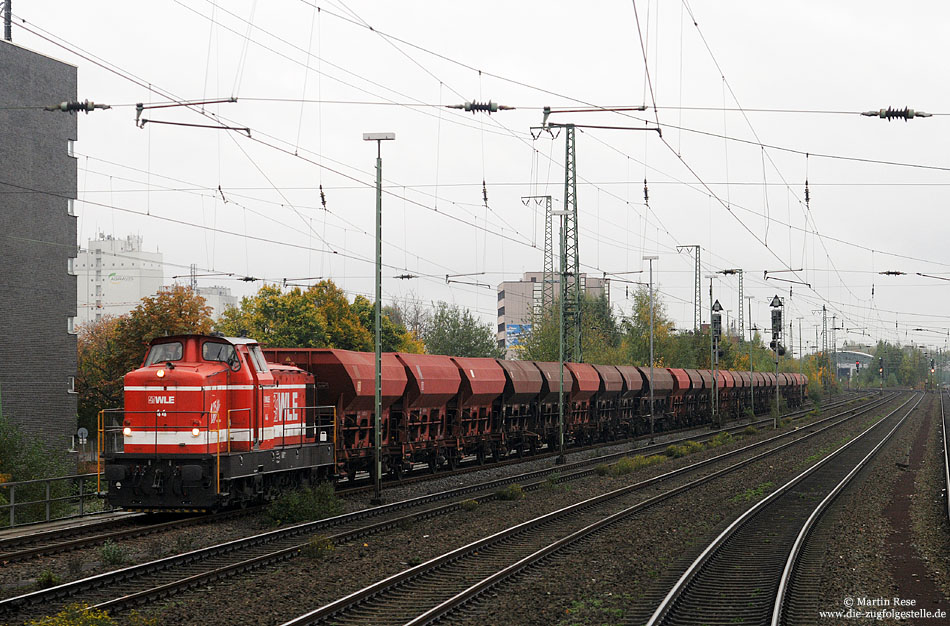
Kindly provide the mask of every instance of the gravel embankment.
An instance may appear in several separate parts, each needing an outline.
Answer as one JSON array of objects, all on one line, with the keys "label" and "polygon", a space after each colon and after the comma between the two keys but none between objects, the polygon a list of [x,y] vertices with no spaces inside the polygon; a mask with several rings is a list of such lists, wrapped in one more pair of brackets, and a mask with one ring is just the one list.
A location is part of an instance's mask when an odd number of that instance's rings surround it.
[{"label": "gravel embankment", "polygon": [[[247,517],[177,530],[170,530],[144,537],[117,540],[114,548],[104,551],[101,546],[93,546],[72,551],[4,565],[0,570],[0,598],[11,597],[34,590],[38,578],[52,576],[60,583],[113,570],[119,567],[145,562],[179,553],[245,537],[272,529],[268,520],[261,515],[251,515]],[[391,502],[519,474],[552,466],[550,459],[527,460],[521,463],[498,467],[488,465],[476,472],[447,477],[433,476],[431,480],[413,484],[385,487],[383,494],[385,501]],[[568,463],[616,452],[630,450],[646,445],[645,440],[605,446],[601,449],[566,453]],[[345,511],[349,512],[370,507],[368,495],[344,498]],[[661,443],[693,434],[703,434],[709,432],[707,428],[698,428],[685,433],[658,434],[655,441]]]},{"label": "gravel embankment", "polygon": [[[527,494],[524,500],[513,502],[493,502],[480,505],[473,511],[461,511],[355,542],[338,546],[316,557],[305,556],[233,580],[186,593],[161,606],[149,607],[143,612],[157,618],[161,624],[205,624],[209,615],[214,615],[217,622],[233,624],[277,624],[354,591],[370,583],[466,543],[563,506],[727,450],[737,443],[677,459],[672,459],[625,476],[605,476],[563,485],[551,485]],[[804,452],[799,446],[773,461],[761,462],[737,476],[720,480],[723,484],[713,492],[685,498],[677,506],[663,507],[646,526],[652,539],[639,543],[641,557],[652,559],[657,547],[672,537],[677,545],[695,533],[720,523],[728,513],[719,510],[723,502],[735,498],[734,507],[740,508],[749,488],[792,472],[806,454],[841,439],[843,430],[838,429],[809,444]],[[525,623],[526,615],[543,615],[536,623],[550,624],[556,615],[525,610],[529,599],[521,595],[504,611],[516,623]],[[613,546],[590,553],[608,555],[613,567],[624,565]],[[630,528],[615,531],[614,542],[631,540]],[[588,581],[588,567],[571,567],[572,572]],[[478,618],[479,623],[498,623],[494,616]],[[696,515],[700,510],[718,510],[714,515]],[[566,589],[579,588],[580,583],[575,579]],[[642,499],[655,494],[654,490],[644,490]],[[749,439],[765,437],[771,433],[763,431]],[[669,554],[674,555],[681,549],[675,546]]]}]

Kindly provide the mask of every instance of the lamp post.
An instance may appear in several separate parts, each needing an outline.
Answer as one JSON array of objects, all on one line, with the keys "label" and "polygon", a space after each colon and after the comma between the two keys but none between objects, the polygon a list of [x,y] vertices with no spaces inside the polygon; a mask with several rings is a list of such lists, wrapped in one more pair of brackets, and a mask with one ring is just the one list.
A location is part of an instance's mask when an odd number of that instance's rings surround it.
[{"label": "lamp post", "polygon": [[653,273],[652,269],[653,261],[659,258],[657,255],[646,255],[641,258],[649,262],[650,308],[650,409],[650,444],[654,444],[654,345],[654,306],[653,283]]},{"label": "lamp post", "polygon": [[568,215],[572,215],[571,211],[564,209],[550,211],[552,215],[560,217],[560,247],[559,306],[559,370],[560,374],[558,411],[559,417],[559,453],[555,461],[555,465],[562,465],[566,463],[564,452],[565,439],[564,416],[564,393],[565,333],[566,329],[565,325],[564,304],[567,294],[567,262],[566,249],[567,245],[566,226],[565,222]]},{"label": "lamp post", "polygon": [[381,492],[381,479],[382,467],[381,448],[382,444],[381,421],[381,307],[382,285],[382,173],[381,142],[385,140],[395,140],[395,133],[363,133],[363,141],[377,141],[376,180],[376,233],[375,314],[375,362],[374,451],[373,467],[374,495],[370,503],[377,505],[382,503]]},{"label": "lamp post", "polygon": [[749,361],[750,385],[750,402],[752,406],[752,415],[750,418],[750,424],[754,421],[755,412],[754,397],[754,370],[752,356],[752,346],[754,335],[754,331],[751,320],[751,304],[754,296],[745,296],[748,301],[748,322],[750,335],[748,347]]}]

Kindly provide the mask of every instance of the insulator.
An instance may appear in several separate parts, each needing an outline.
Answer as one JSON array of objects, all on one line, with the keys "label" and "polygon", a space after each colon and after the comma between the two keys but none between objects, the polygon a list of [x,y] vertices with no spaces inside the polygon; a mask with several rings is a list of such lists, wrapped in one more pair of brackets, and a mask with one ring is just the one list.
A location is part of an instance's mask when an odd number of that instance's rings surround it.
[{"label": "insulator", "polygon": [[808,181],[806,177],[805,186],[805,199],[806,205],[808,205],[810,201],[810,191]]},{"label": "insulator", "polygon": [[487,190],[487,189],[485,180],[483,178],[483,201],[486,207],[488,203]]},{"label": "insulator", "polygon": [[324,191],[322,187],[322,183],[319,186],[320,197],[323,209],[325,210],[327,209],[327,205]]},{"label": "insulator", "polygon": [[646,205],[649,205],[649,195],[648,190],[647,181],[648,180],[644,179],[644,200]]},{"label": "insulator", "polygon": [[[877,112],[877,116],[883,119],[887,119],[889,121],[893,119],[902,119],[906,121],[918,117],[929,117],[931,114],[916,111],[906,107],[902,109],[897,109],[890,107],[886,109],[881,109]],[[866,114],[874,115],[873,111]]]},{"label": "insulator", "polygon": [[473,101],[471,102],[465,102],[464,107],[465,111],[474,113],[477,112],[486,112],[490,114],[499,110],[499,105],[496,103],[491,101],[482,103],[482,102]]}]

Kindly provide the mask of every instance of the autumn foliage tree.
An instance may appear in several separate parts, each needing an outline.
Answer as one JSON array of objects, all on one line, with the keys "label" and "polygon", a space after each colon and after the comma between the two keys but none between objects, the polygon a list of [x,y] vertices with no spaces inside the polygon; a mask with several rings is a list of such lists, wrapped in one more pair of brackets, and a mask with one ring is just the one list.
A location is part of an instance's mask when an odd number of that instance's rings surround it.
[{"label": "autumn foliage tree", "polygon": [[77,381],[79,425],[95,431],[98,410],[122,406],[123,377],[128,372],[140,366],[151,340],[160,336],[195,333],[207,333],[211,331],[211,308],[205,305],[205,300],[188,287],[176,285],[144,300],[127,315],[115,317],[108,316],[80,327],[78,337],[78,364]]},{"label": "autumn foliage tree", "polygon": [[[228,308],[215,327],[226,335],[234,336],[244,333],[266,346],[277,347],[327,347],[371,352],[374,347],[374,305],[367,299],[358,295],[351,304],[344,292],[328,279],[304,290],[296,287],[285,292],[275,285],[265,285],[253,296],[243,298],[239,307]],[[385,314],[382,319],[382,351],[422,352],[422,344],[402,325],[394,322]]]}]

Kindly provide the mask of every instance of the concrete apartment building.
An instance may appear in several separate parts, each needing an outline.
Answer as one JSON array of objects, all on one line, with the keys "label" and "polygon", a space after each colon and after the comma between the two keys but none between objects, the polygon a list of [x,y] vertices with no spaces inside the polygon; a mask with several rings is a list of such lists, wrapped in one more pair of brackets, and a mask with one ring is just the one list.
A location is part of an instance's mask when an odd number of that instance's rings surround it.
[{"label": "concrete apartment building", "polygon": [[77,365],[75,327],[76,305],[76,278],[71,272],[76,254],[77,227],[72,205],[77,193],[77,169],[71,146],[77,137],[77,116],[65,113],[44,111],[41,107],[77,99],[77,68],[6,41],[0,41],[0,188],[0,318],[4,327],[0,337],[0,408],[5,419],[54,450],[66,450],[76,430],[76,396],[72,391]]},{"label": "concrete apartment building", "polygon": [[122,239],[100,233],[95,239],[89,239],[87,248],[80,250],[74,264],[78,282],[77,323],[95,322],[105,316],[116,316],[126,314],[140,304],[141,299],[156,294],[164,283],[163,256],[161,252],[148,252],[142,249],[143,239],[141,235],[129,235]]},{"label": "concrete apartment building", "polygon": [[[531,331],[533,315],[541,310],[542,298],[543,272],[526,272],[520,281],[505,281],[499,284],[497,293],[498,319],[497,336],[498,346],[506,349],[506,358],[518,358],[523,340]],[[606,292],[604,279],[588,277],[580,273],[581,289],[588,294],[594,296],[602,296]],[[555,275],[554,293],[556,298],[559,291],[559,276]]]}]

